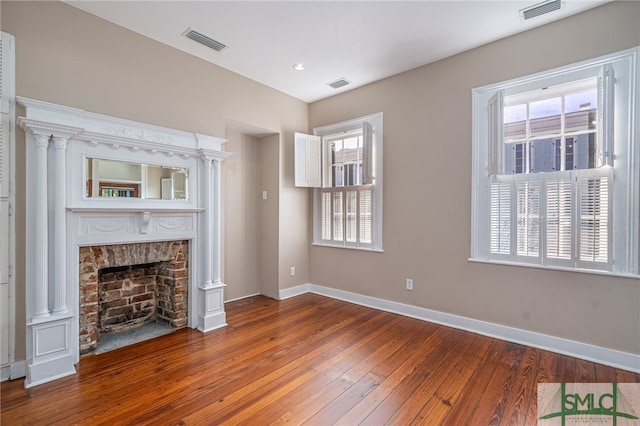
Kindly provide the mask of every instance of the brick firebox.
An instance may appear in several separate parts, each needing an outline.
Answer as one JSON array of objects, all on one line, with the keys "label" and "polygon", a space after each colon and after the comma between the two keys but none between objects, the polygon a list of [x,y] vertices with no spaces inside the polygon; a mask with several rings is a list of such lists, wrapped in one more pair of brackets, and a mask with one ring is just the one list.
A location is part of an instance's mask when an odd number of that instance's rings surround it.
[{"label": "brick firebox", "polygon": [[[79,283],[79,334],[80,354],[86,354],[96,350],[100,332],[100,319],[103,324],[110,322],[109,327],[103,331],[119,331],[137,326],[153,319],[149,315],[151,311],[154,316],[161,313],[157,318],[166,321],[175,328],[181,328],[187,326],[188,310],[188,241],[178,241],[94,246],[80,248]],[[106,271],[107,282],[99,284],[100,270]],[[122,266],[145,265],[137,271]],[[118,313],[124,313],[119,320],[125,320],[116,325]],[[150,301],[156,301],[156,306],[150,307]],[[107,306],[101,307],[101,302],[106,302]],[[116,280],[117,275],[122,279]]]}]

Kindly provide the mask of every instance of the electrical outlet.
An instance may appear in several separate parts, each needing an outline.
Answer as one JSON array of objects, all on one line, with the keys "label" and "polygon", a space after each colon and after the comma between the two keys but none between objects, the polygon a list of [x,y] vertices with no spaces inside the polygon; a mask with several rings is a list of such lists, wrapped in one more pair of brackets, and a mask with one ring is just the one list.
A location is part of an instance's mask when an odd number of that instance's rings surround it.
[{"label": "electrical outlet", "polygon": [[296,272],[296,268],[295,267],[291,267],[290,270],[290,275],[291,277],[295,276]]},{"label": "electrical outlet", "polygon": [[267,200],[268,197],[266,189],[265,191],[262,191],[262,198],[263,200]]},{"label": "electrical outlet", "polygon": [[406,279],[406,290],[413,290],[413,279]]}]

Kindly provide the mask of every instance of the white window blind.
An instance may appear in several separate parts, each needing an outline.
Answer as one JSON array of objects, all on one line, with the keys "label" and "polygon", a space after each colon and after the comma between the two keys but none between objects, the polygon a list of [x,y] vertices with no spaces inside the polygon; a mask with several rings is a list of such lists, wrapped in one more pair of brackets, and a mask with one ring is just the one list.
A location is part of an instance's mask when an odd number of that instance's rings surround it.
[{"label": "white window blind", "polygon": [[499,255],[511,255],[511,210],[511,184],[501,181],[497,181],[490,184],[490,250],[492,254]]},{"label": "white window blind", "polygon": [[537,257],[540,253],[540,186],[538,181],[530,180],[516,182],[516,199],[517,203],[516,226],[516,250],[518,256]]},{"label": "white window blind", "polygon": [[610,245],[609,232],[610,213],[609,192],[609,176],[602,173],[593,173],[585,176],[581,176],[577,178],[578,200],[577,205],[579,210],[578,231],[579,261],[585,263],[599,263],[607,267],[610,262],[609,249]]},{"label": "white window blind", "polygon": [[547,258],[567,260],[573,259],[573,245],[572,241],[573,219],[572,209],[574,194],[570,172],[559,176],[552,177],[548,177],[546,181],[546,206],[547,210],[546,215],[547,220],[546,227],[547,236],[546,245]]}]

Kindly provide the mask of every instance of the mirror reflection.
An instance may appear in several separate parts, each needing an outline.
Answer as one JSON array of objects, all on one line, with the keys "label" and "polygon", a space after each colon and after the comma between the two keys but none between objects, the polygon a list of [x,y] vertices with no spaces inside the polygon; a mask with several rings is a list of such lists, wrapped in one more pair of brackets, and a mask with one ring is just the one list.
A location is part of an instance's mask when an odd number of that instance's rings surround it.
[{"label": "mirror reflection", "polygon": [[86,158],[86,174],[85,197],[158,199],[169,200],[188,200],[188,168],[151,165],[130,162],[109,160],[94,158]]}]

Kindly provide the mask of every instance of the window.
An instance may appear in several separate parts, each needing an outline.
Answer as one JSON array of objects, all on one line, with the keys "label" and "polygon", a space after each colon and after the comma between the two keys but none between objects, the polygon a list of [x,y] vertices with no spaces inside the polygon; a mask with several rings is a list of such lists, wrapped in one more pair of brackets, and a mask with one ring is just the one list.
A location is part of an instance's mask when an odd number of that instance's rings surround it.
[{"label": "window", "polygon": [[638,236],[640,156],[635,112],[637,108],[638,48],[551,71],[473,90],[474,140],[472,259],[633,275],[638,275]]},{"label": "window", "polygon": [[314,187],[314,244],[382,251],[382,113],[369,116],[337,124],[314,129],[314,135],[295,134],[296,160],[296,186]]}]

